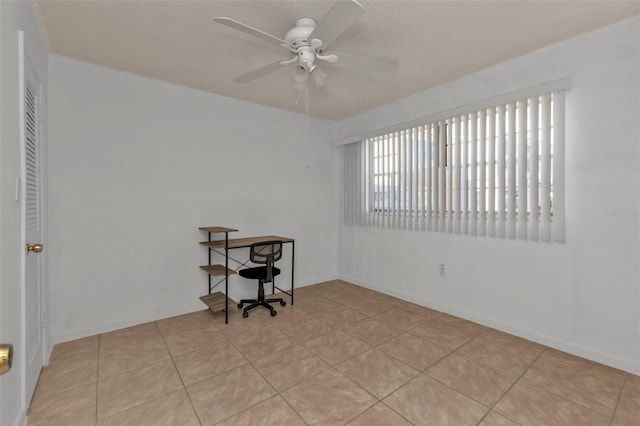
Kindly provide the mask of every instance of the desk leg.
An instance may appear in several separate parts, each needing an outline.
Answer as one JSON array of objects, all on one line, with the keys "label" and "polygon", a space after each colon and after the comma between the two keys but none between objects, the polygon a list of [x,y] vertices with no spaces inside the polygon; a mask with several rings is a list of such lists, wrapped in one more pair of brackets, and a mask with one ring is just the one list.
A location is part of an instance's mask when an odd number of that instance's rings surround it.
[{"label": "desk leg", "polygon": [[228,305],[228,282],[229,274],[228,269],[229,251],[228,236],[228,232],[225,232],[225,324],[228,324],[228,310],[229,312]]},{"label": "desk leg", "polygon": [[292,264],[291,271],[291,305],[294,305],[294,274],[295,254],[295,241],[292,241],[292,255],[291,266]]}]

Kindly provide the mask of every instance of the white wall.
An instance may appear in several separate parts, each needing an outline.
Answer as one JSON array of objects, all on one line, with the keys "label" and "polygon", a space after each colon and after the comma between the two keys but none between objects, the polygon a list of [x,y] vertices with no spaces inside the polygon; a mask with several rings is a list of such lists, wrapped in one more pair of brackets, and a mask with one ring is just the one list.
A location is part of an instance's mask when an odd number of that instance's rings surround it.
[{"label": "white wall", "polygon": [[[207,307],[197,298],[207,293],[207,275],[197,267],[207,263],[207,250],[197,244],[207,238],[198,226],[226,226],[241,230],[230,237],[277,234],[296,238],[296,282],[298,286],[336,277],[337,235],[334,153],[330,122],[309,118],[309,138],[307,142],[305,116],[173,85],[52,55],[50,63],[50,149],[49,153],[51,330],[54,341],[62,341]],[[258,285],[233,275],[230,280],[232,298],[255,296]],[[280,282],[288,289],[290,257],[286,250]],[[248,249],[233,255],[246,260]]]},{"label": "white wall", "polygon": [[[24,356],[22,331],[23,321],[21,286],[21,258],[24,248],[21,235],[22,224],[20,202],[15,200],[16,178],[21,175],[22,160],[21,156],[19,102],[21,94],[19,88],[19,69],[18,30],[24,31],[25,49],[29,55],[43,87],[43,93],[46,97],[47,85],[47,70],[48,53],[29,3],[25,1],[10,2],[0,1],[0,295],[0,342],[14,344],[14,364],[12,370],[0,378],[0,425],[22,424],[26,420],[24,391],[23,384],[24,365],[22,357]],[[41,138],[46,145],[46,123],[40,123]],[[50,343],[46,341],[47,351]]]},{"label": "white wall", "polygon": [[[567,77],[573,82],[567,96],[566,119],[566,244],[552,244],[428,233],[417,233],[341,226],[339,272],[345,279],[474,320],[564,350],[640,374],[640,129],[640,19],[633,19],[530,54],[462,79],[381,107],[338,123],[337,132],[339,138],[410,120],[541,83]],[[439,277],[438,266],[446,263],[447,278]],[[627,210],[615,217],[606,213],[617,210]]]}]

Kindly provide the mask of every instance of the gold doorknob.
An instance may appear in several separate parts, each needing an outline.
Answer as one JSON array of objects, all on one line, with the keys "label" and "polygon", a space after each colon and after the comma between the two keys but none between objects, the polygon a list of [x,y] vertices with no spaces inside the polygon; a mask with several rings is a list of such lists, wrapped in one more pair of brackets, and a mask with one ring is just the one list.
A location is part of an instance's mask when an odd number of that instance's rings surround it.
[{"label": "gold doorknob", "polygon": [[38,253],[42,252],[43,248],[43,245],[39,244],[35,244],[33,245],[27,244],[26,247],[27,253],[32,252]]},{"label": "gold doorknob", "polygon": [[1,375],[7,372],[11,369],[13,356],[13,346],[9,344],[0,344],[0,375]]}]

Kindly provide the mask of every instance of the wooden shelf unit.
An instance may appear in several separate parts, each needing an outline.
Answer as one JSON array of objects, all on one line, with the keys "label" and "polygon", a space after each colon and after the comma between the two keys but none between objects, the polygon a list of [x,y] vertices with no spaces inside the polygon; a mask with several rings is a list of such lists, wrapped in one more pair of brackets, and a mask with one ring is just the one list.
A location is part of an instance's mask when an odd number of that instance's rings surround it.
[{"label": "wooden shelf unit", "polygon": [[[204,303],[214,312],[223,311],[228,303],[227,299],[224,293],[220,292],[216,292],[209,295],[201,296],[200,299]],[[234,305],[235,303],[233,300],[232,302]]]},{"label": "wooden shelf unit", "polygon": [[[215,226],[213,227],[199,227],[200,230],[207,232],[208,236],[208,241],[199,243],[208,247],[208,264],[200,266],[201,269],[208,273],[208,294],[199,298],[214,312],[221,311],[225,311],[225,324],[228,324],[229,299],[228,294],[228,276],[237,273],[229,268],[228,261],[229,240],[228,235],[231,232],[237,232],[237,229]],[[220,264],[212,264],[212,253],[217,249],[224,249],[224,265]],[[218,240],[215,247],[209,244],[213,242],[211,239],[212,234],[221,234],[222,232],[225,236],[224,240]],[[224,291],[213,292],[214,288],[224,281],[225,288]],[[212,277],[225,277],[214,285],[212,285]]]},{"label": "wooden shelf unit", "polygon": [[236,274],[236,271],[230,269],[226,269],[223,265],[201,265],[200,268],[212,276],[225,276],[225,270],[229,275]]}]

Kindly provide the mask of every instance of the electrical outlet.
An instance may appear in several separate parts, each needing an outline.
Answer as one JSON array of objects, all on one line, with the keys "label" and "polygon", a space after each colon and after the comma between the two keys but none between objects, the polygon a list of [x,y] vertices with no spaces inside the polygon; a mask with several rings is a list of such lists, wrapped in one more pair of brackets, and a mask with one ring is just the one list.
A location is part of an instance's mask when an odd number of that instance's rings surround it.
[{"label": "electrical outlet", "polygon": [[440,264],[439,267],[439,275],[442,277],[446,277],[446,265],[444,264]]}]

